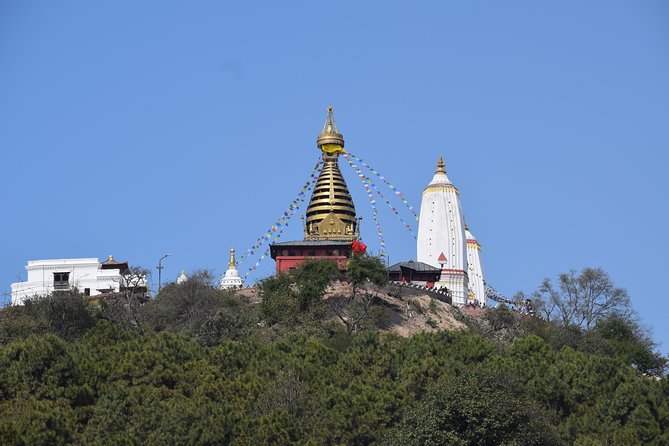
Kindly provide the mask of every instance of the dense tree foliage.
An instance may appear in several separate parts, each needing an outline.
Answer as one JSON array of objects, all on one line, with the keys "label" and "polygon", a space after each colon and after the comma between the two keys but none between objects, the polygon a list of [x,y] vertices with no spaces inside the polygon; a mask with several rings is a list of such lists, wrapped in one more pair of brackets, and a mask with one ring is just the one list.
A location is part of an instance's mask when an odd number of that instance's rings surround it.
[{"label": "dense tree foliage", "polygon": [[[102,445],[112,444],[353,445],[381,444],[394,445],[669,445],[669,385],[666,379],[646,375],[650,369],[659,375],[664,364],[652,364],[653,343],[627,319],[601,319],[591,331],[530,317],[520,319],[502,308],[489,316],[490,333],[513,330],[513,340],[487,335],[487,331],[421,333],[405,339],[364,326],[352,333],[329,312],[324,296],[330,279],[341,274],[323,264],[313,264],[293,273],[263,281],[263,303],[258,307],[241,296],[217,290],[206,273],[192,274],[190,285],[167,284],[155,300],[140,307],[137,315],[145,334],[130,324],[105,318],[100,309],[78,294],[55,295],[0,312],[0,444],[35,445],[71,444]],[[361,278],[358,294],[374,293],[374,273]],[[71,307],[82,323],[78,323],[62,309]]]}]

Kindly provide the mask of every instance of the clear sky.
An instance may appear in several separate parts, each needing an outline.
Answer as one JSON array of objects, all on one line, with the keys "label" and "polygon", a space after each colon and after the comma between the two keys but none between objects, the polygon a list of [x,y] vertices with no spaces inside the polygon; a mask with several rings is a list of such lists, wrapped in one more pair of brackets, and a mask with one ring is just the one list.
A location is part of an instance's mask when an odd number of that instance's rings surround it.
[{"label": "clear sky", "polygon": [[[164,280],[174,280],[181,271],[205,267],[223,273],[231,245],[243,253],[286,208],[306,180],[319,154],[314,142],[330,102],[349,149],[385,175],[418,207],[423,187],[430,181],[438,155],[444,154],[450,179],[459,187],[467,222],[483,246],[483,259],[488,281],[505,294],[534,290],[544,277],[587,266],[605,268],[617,285],[629,288],[635,308],[669,353],[669,288],[666,283],[669,222],[666,175],[669,147],[669,3],[662,1],[347,2],[19,1],[0,1],[0,152],[2,156],[0,224],[0,289],[6,293],[19,273],[25,281],[25,262],[32,259],[108,256],[153,268],[163,253],[173,254],[165,261]],[[415,240],[380,202],[379,212],[391,262],[415,258]],[[369,203],[353,170],[341,166],[363,219],[363,237],[374,252],[379,246]],[[247,279],[252,282],[273,272],[274,262],[268,258]],[[281,240],[301,239],[300,220],[295,220]],[[256,261],[253,257],[240,266],[242,274]]]}]

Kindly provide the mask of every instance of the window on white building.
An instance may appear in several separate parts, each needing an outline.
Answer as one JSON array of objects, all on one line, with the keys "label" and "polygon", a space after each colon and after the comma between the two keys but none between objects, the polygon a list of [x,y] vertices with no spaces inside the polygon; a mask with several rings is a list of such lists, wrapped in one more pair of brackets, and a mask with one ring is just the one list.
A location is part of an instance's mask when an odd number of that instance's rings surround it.
[{"label": "window on white building", "polygon": [[58,290],[69,289],[69,272],[57,272],[59,273],[54,273],[54,289]]}]

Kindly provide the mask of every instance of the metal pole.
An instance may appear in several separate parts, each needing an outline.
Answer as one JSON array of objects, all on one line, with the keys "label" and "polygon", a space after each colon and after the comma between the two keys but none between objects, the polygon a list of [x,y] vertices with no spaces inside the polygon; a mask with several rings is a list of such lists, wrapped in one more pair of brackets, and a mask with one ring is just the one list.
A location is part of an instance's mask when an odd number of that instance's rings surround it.
[{"label": "metal pole", "polygon": [[168,253],[161,257],[159,260],[158,266],[156,268],[158,269],[159,275],[159,285],[158,292],[160,292],[161,286],[161,279],[162,269],[164,268],[162,265],[162,260],[172,255]]}]

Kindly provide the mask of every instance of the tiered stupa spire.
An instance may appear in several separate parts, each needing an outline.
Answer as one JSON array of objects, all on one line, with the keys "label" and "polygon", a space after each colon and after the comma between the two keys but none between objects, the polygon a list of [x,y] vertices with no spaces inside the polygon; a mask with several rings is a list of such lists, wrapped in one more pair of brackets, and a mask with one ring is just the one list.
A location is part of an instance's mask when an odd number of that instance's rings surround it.
[{"label": "tiered stupa spire", "polygon": [[305,234],[305,240],[330,240],[351,241],[357,237],[357,224],[355,208],[349,191],[338,165],[338,156],[344,152],[344,138],[337,128],[332,106],[329,106],[323,130],[317,138],[317,146],[322,152],[324,165],[319,176],[306,211]]}]

